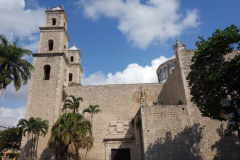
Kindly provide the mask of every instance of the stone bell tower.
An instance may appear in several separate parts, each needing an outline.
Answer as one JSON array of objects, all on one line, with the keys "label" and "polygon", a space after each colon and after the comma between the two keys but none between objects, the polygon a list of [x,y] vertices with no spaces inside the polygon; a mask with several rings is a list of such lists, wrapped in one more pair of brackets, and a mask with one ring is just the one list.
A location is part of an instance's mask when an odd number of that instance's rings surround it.
[{"label": "stone bell tower", "polygon": [[[36,157],[36,159],[43,159],[49,157],[54,153],[46,149],[49,138],[51,133],[51,129],[54,123],[62,113],[61,109],[62,107],[62,91],[64,86],[68,86],[69,82],[73,83],[81,83],[81,77],[82,69],[80,63],[81,54],[77,48],[73,46],[68,52],[68,44],[70,40],[67,32],[67,28],[68,20],[66,15],[64,9],[59,7],[56,7],[51,10],[46,10],[46,14],[45,23],[44,27],[40,27],[40,36],[38,53],[33,55],[33,63],[34,69],[31,75],[31,80],[30,84],[25,117],[27,120],[31,117],[37,118],[38,117],[49,121],[49,130],[47,134],[44,138],[41,135],[39,138],[39,142]],[[21,151],[21,155],[20,159],[28,160],[29,151],[32,149],[28,148],[31,138],[27,142],[27,137],[23,137],[22,142]]]}]

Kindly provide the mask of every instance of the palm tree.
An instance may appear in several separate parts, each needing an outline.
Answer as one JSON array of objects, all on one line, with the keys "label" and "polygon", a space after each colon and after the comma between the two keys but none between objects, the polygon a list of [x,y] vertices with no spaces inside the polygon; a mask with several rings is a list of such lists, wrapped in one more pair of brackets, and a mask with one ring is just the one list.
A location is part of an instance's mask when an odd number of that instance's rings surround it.
[{"label": "palm tree", "polygon": [[96,105],[92,106],[94,105],[89,105],[89,107],[83,110],[83,114],[87,112],[87,113],[91,114],[91,120],[90,121],[92,125],[92,122],[93,114],[96,114],[100,112],[101,114],[101,110],[99,109],[99,105]]},{"label": "palm tree", "polygon": [[75,113],[65,113],[59,117],[57,121],[53,126],[51,131],[51,136],[48,142],[48,146],[50,149],[55,148],[56,148],[56,157],[57,155],[57,148],[61,147],[62,149],[63,150],[67,152],[68,159],[72,158],[77,159],[79,158],[78,149],[78,145],[80,145],[82,140],[87,134],[91,129],[91,124],[85,119],[83,115]]},{"label": "palm tree", "polygon": [[50,138],[48,142],[48,148],[52,150],[54,147],[55,149],[55,159],[57,160],[59,159],[58,154],[58,152],[59,150],[64,153],[66,152],[66,148],[62,141],[61,140],[60,132],[60,128],[55,128],[53,129],[52,127],[52,130]]},{"label": "palm tree", "polygon": [[47,134],[49,126],[49,121],[45,120],[44,121],[39,117],[38,116],[35,120],[34,130],[35,136],[35,140],[34,144],[36,144],[35,147],[35,154],[37,157],[37,151],[39,136],[43,136],[43,137]]},{"label": "palm tree", "polygon": [[[32,64],[23,58],[25,56],[30,56],[34,53],[32,51],[18,47],[17,44],[18,39],[12,44],[8,42],[7,38],[4,35],[0,35],[0,87],[1,89],[5,89],[7,88],[5,87],[13,81],[16,90],[19,90],[23,83],[23,85],[27,84],[27,83],[30,78],[31,73],[30,73],[33,68]],[[0,94],[1,96],[1,91]]]},{"label": "palm tree", "polygon": [[94,137],[92,136],[86,136],[85,138],[84,136],[81,142],[81,147],[82,145],[83,149],[87,149],[86,150],[85,160],[86,160],[87,156],[88,149],[89,151],[93,146]]},{"label": "palm tree", "polygon": [[[98,113],[102,111],[99,109],[99,105],[96,105],[92,106],[94,105],[89,105],[89,108],[83,110],[83,114],[87,112],[88,113],[91,115],[90,123],[92,124],[92,121],[93,115]],[[87,136],[85,142],[85,147],[83,148],[86,148],[86,153],[85,160],[86,160],[88,150],[90,150],[92,148],[93,144],[94,137],[93,139],[92,135],[92,131],[90,131],[89,134],[88,138]]]},{"label": "palm tree", "polygon": [[[34,157],[33,153],[37,153],[37,151],[39,135],[41,135],[45,136],[48,130],[48,123],[50,123],[46,120],[42,121],[42,119],[38,117],[35,119],[32,117],[30,117],[29,120],[24,119],[20,119],[17,125],[18,127],[20,126],[23,130],[23,135],[26,136],[26,131],[28,134],[28,138],[27,136],[28,142],[28,147],[31,151],[31,159],[34,159]],[[30,133],[32,136],[31,145],[30,147],[29,137]],[[37,145],[35,145],[36,143],[37,141]]]},{"label": "palm tree", "polygon": [[80,101],[79,103],[80,100],[82,103],[83,99],[80,97],[76,98],[72,95],[68,96],[72,98],[72,100],[70,99],[66,99],[64,102],[64,104],[62,110],[63,111],[68,108],[73,110],[73,113],[79,112],[78,111],[80,105]]},{"label": "palm tree", "polygon": [[29,137],[30,133],[33,131],[33,127],[32,120],[35,119],[31,117],[29,120],[24,119],[20,119],[17,125],[17,127],[21,127],[23,130],[22,134],[25,136],[26,136],[26,131],[27,133],[27,140],[29,150],[31,147],[30,148]]}]

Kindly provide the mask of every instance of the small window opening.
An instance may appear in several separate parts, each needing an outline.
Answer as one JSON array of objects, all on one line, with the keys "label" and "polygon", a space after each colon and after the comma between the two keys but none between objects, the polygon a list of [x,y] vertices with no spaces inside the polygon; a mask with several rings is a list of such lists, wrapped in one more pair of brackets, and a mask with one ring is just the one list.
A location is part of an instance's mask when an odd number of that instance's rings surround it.
[{"label": "small window opening", "polygon": [[55,25],[56,25],[56,19],[54,17],[52,20],[52,24]]},{"label": "small window opening", "polygon": [[66,49],[66,46],[64,44],[64,49]]},{"label": "small window opening", "polygon": [[71,62],[73,62],[74,61],[74,57],[72,55],[71,57]]},{"label": "small window opening", "polygon": [[69,76],[69,81],[72,81],[72,73],[70,73]]},{"label": "small window opening", "polygon": [[49,40],[48,45],[49,43],[49,51],[52,51],[53,49],[53,40]]},{"label": "small window opening", "polygon": [[65,22],[64,25],[65,27]]},{"label": "small window opening", "polygon": [[51,68],[50,65],[45,65],[44,67],[44,71],[45,77],[44,75],[44,80],[49,80],[50,78],[50,72]]}]

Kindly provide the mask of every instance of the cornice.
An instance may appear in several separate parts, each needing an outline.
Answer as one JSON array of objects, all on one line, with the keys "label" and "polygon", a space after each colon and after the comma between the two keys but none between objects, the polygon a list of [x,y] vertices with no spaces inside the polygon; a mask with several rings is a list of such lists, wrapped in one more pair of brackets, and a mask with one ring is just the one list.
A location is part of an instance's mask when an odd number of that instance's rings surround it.
[{"label": "cornice", "polygon": [[68,39],[69,42],[70,40],[70,39],[67,32],[65,27],[39,27],[40,31],[40,32],[45,31],[50,31],[48,30],[53,31],[59,32],[59,30],[64,30],[64,32],[66,35]]},{"label": "cornice", "polygon": [[57,56],[63,56],[64,59],[67,65],[70,66],[69,60],[68,59],[65,54],[66,53],[36,53],[32,55],[34,56],[32,57],[42,57]]},{"label": "cornice", "polygon": [[32,57],[42,57],[57,56],[63,56],[66,63],[69,67],[73,66],[74,65],[79,65],[79,66],[81,70],[82,73],[83,71],[83,70],[80,64],[78,63],[72,63],[71,65],[68,59],[65,54],[66,53],[36,53],[32,55],[34,56]]}]

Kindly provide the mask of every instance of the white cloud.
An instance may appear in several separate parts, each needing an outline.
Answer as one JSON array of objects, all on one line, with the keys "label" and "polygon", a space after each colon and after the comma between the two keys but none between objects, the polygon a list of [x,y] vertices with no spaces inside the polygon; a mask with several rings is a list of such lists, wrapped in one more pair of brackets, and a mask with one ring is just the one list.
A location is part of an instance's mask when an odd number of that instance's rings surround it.
[{"label": "white cloud", "polygon": [[30,41],[31,43],[26,45],[33,51],[37,51],[38,47],[37,43],[39,38],[31,39],[37,35],[33,35],[39,33],[39,26],[43,26],[44,25],[45,15],[44,8],[38,7],[34,9],[25,9],[25,1],[23,0],[1,0],[0,3],[0,23],[1,21],[0,30],[0,34],[3,34],[7,36],[7,38],[11,41],[15,41],[16,37],[20,37],[20,41],[21,40],[25,39]]},{"label": "white cloud", "polygon": [[17,92],[14,87],[13,82],[12,83],[8,85],[5,92],[4,99],[12,99],[24,102],[28,101],[27,100],[28,92],[29,88],[29,84],[31,82],[27,82],[29,83],[25,85],[22,85],[22,86]]},{"label": "white cloud", "polygon": [[143,83],[156,83],[158,82],[156,72],[156,70],[160,64],[168,60],[163,56],[160,57],[155,59],[151,61],[151,66],[147,66],[143,67],[135,63],[131,64],[128,65],[126,69],[125,69],[121,72],[116,72],[115,74],[109,73],[108,73],[106,77],[101,71],[91,74],[87,77],[86,78],[83,74],[82,83],[84,85],[93,85],[112,84],[124,84]]},{"label": "white cloud", "polygon": [[148,0],[145,4],[141,4],[139,0],[126,0],[126,3],[122,0],[79,0],[79,5],[83,6],[86,17],[96,20],[102,15],[111,18],[117,18],[119,23],[117,27],[127,38],[128,41],[133,42],[133,44],[139,48],[144,49],[152,43],[164,43],[170,38],[175,38],[181,35],[186,29],[191,28],[197,27],[200,23],[197,18],[199,18],[197,9],[190,10],[186,8],[186,15],[178,14],[179,10],[180,4],[179,0]]},{"label": "white cloud", "polygon": [[18,121],[23,118],[25,118],[25,115],[26,107],[19,107],[21,108],[14,109],[6,108],[2,108],[0,111],[0,126],[8,127],[12,127],[17,125]]}]

